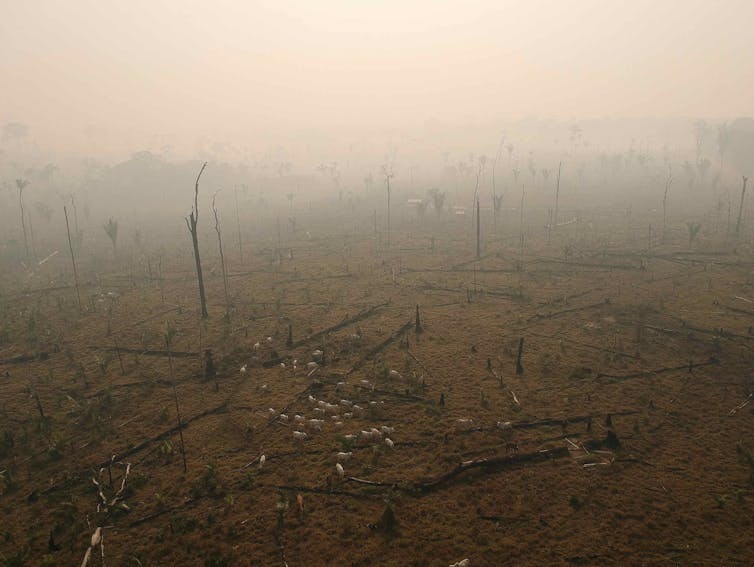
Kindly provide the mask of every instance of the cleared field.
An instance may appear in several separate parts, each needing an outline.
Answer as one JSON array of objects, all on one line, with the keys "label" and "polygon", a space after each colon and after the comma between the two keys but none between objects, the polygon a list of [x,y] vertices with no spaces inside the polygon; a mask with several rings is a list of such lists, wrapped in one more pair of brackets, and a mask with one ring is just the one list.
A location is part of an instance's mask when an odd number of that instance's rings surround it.
[{"label": "cleared field", "polygon": [[[49,263],[50,276],[0,297],[3,339],[0,360],[1,551],[7,564],[23,556],[32,564],[80,564],[98,525],[104,540],[91,548],[95,565],[103,552],[108,565],[230,564],[269,565],[447,565],[468,557],[473,565],[562,564],[753,564],[754,448],[751,389],[754,257],[703,240],[691,252],[681,244],[621,239],[610,225],[611,243],[593,237],[579,222],[556,230],[555,238],[580,243],[566,252],[534,233],[520,249],[516,228],[489,238],[480,260],[474,261],[466,223],[455,220],[437,240],[429,230],[395,230],[390,248],[366,227],[340,232],[325,223],[309,234],[286,230],[282,241],[248,250],[243,263],[230,252],[230,307],[227,314],[219,268],[205,255],[209,319],[200,321],[188,241],[171,243],[184,254],[155,266],[142,260],[96,267],[82,260],[81,312],[61,255]],[[206,350],[210,349],[217,376],[206,375]],[[515,372],[522,337],[521,373]]]}]

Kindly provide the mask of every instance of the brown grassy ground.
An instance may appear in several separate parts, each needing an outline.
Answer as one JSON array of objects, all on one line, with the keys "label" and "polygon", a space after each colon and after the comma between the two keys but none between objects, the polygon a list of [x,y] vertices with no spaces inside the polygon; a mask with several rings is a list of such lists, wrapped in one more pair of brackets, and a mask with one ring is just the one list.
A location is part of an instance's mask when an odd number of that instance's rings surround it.
[{"label": "brown grassy ground", "polygon": [[[748,456],[754,449],[753,403],[729,415],[751,392],[751,262],[733,254],[678,254],[672,246],[641,252],[621,244],[565,260],[559,250],[528,244],[521,271],[514,238],[489,242],[483,260],[469,264],[469,246],[460,234],[430,250],[425,239],[400,234],[388,252],[370,238],[295,240],[292,258],[273,265],[261,250],[230,278],[233,312],[225,321],[220,277],[209,275],[210,320],[199,326],[189,257],[173,261],[160,282],[110,273],[84,291],[85,314],[78,314],[71,289],[4,297],[6,339],[0,352],[0,468],[13,478],[0,483],[0,551],[7,564],[79,565],[97,525],[104,526],[104,552],[107,565],[446,565],[467,557],[473,565],[754,564],[754,495]],[[202,377],[201,357],[174,358],[173,367],[184,422],[210,408],[221,408],[191,422],[183,429],[189,470],[183,471],[177,432],[155,439],[175,426],[176,418],[167,357],[122,353],[123,373],[115,355],[94,347],[164,350],[163,331],[167,320],[177,331],[172,349],[189,353],[211,348],[219,370],[219,391]],[[293,442],[293,425],[276,422],[267,409],[315,417],[309,394],[333,404],[346,397],[366,408],[337,429],[332,419],[300,445]],[[566,457],[470,470],[427,492],[414,487],[467,461],[507,456],[506,444],[515,443],[520,455],[567,447]],[[395,447],[356,443],[342,482],[335,473],[335,453],[346,448],[341,435],[384,425],[394,427]],[[285,343],[289,322],[297,340],[385,302],[365,319],[291,349]],[[420,305],[425,332],[400,335],[373,358],[367,352],[413,318],[415,304]],[[121,507],[99,508],[93,477],[103,482],[106,499],[118,491],[124,470],[124,462],[132,465]],[[313,350],[325,346],[326,364],[309,379],[305,371]],[[552,425],[501,431],[496,422],[522,422],[556,419]],[[607,435],[606,414],[611,414],[620,448],[598,447]],[[397,521],[396,533],[387,533],[379,522],[389,500]],[[514,374],[517,344],[525,336],[524,375]],[[453,425],[458,418],[473,418],[475,429],[459,433]],[[286,367],[262,367],[274,351],[285,359]],[[13,356],[50,352],[44,360],[10,361]],[[103,464],[114,454],[113,489]],[[593,415],[592,428],[568,418]],[[349,477],[393,485],[368,487]],[[362,379],[375,384],[375,391],[357,387]],[[109,314],[107,291],[118,293]],[[399,371],[402,379],[385,378],[389,368]],[[91,563],[102,563],[98,546]],[[263,470],[255,461],[267,455]]]}]

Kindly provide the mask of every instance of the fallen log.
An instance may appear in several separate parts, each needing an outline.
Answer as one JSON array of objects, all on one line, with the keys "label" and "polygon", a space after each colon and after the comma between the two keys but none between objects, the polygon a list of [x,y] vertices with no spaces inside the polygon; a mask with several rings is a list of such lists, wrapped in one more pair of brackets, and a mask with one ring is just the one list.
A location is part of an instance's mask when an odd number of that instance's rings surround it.
[{"label": "fallen log", "polygon": [[349,273],[350,274],[342,274],[326,276],[306,277],[293,278],[288,280],[282,280],[275,283],[275,285],[282,285],[291,283],[312,282],[317,282],[326,279],[349,279],[354,277],[354,275]]},{"label": "fallen log", "polygon": [[407,353],[420,367],[421,368],[434,380],[436,379],[434,375],[432,373],[414,354],[408,349],[407,348]]},{"label": "fallen log", "polygon": [[600,347],[579,341],[563,336],[548,335],[529,332],[530,335],[542,338],[545,338],[553,340],[563,340],[582,347],[612,354],[616,356],[638,360],[641,358],[634,355],[611,349]]},{"label": "fallen log", "polygon": [[575,307],[553,312],[546,314],[537,313],[529,318],[526,322],[532,322],[541,319],[549,319],[561,315],[578,311],[586,310],[603,306],[610,305],[610,299],[606,298],[605,300],[595,303],[583,306]]},{"label": "fallen log", "polygon": [[464,462],[452,470],[431,480],[416,484],[413,488],[419,492],[428,492],[439,488],[461,474],[473,469],[481,469],[486,472],[490,472],[505,467],[519,465],[525,463],[547,461],[553,459],[563,458],[570,455],[569,451],[567,447],[558,447],[558,448],[495,458],[475,460]]},{"label": "fallen log", "polygon": [[[600,416],[600,414],[590,414],[588,415],[573,416],[562,418],[551,418],[533,421],[517,422],[511,422],[510,427],[514,429],[528,429],[549,426],[560,426],[565,424],[574,423],[587,422]],[[618,416],[633,415],[641,412],[638,410],[621,410],[623,411],[609,412],[602,415]]]},{"label": "fallen log", "polygon": [[296,341],[294,341],[291,348],[296,348],[315,340],[323,336],[360,321],[370,316],[379,309],[388,305],[387,301],[386,303],[379,304],[362,311],[353,317],[347,318],[336,324],[311,334],[306,337]]},{"label": "fallen log", "polygon": [[377,354],[386,349],[389,345],[414,326],[414,321],[409,321],[404,324],[386,339],[379,344],[372,348],[359,359],[344,375],[348,376],[360,368],[370,360]]},{"label": "fallen log", "polygon": [[668,372],[693,369],[694,368],[719,364],[719,360],[712,356],[710,359],[704,362],[694,362],[672,367],[665,367],[657,369],[641,371],[622,375],[615,375],[603,373],[599,373],[595,378],[598,380],[603,379],[608,379],[602,381],[610,383],[618,382],[646,376]]},{"label": "fallen log", "polygon": [[[184,429],[191,423],[207,416],[220,413],[227,411],[227,401],[224,401],[222,404],[205,410],[189,418],[182,420],[181,425],[174,426],[169,429],[149,438],[134,446],[119,453],[114,453],[114,459],[121,460],[130,456],[142,450],[151,444],[170,436],[182,429]],[[111,462],[111,458],[97,465],[97,468],[105,467]]]},{"label": "fallen log", "polygon": [[107,352],[118,352],[129,354],[134,354],[146,356],[155,356],[166,357],[171,356],[174,358],[184,358],[199,357],[199,352],[179,351],[156,350],[146,349],[139,349],[123,347],[119,347],[89,346],[89,349]]},{"label": "fallen log", "polygon": [[21,364],[29,362],[43,361],[49,359],[49,352],[38,352],[40,353],[19,355],[4,360],[0,360],[0,365],[15,364]]},{"label": "fallen log", "polygon": [[558,448],[508,456],[468,461],[460,464],[450,471],[432,479],[416,483],[375,481],[353,477],[344,479],[348,482],[370,486],[387,488],[388,487],[411,494],[423,494],[438,489],[460,475],[471,470],[479,469],[486,473],[493,472],[502,468],[533,462],[540,462],[567,457],[570,453],[567,447],[558,447]]},{"label": "fallen log", "polygon": [[177,505],[170,508],[165,508],[156,512],[135,520],[129,523],[127,527],[135,527],[157,518],[163,515],[168,513],[172,513],[184,507],[196,502],[199,498],[189,498],[182,503]]}]

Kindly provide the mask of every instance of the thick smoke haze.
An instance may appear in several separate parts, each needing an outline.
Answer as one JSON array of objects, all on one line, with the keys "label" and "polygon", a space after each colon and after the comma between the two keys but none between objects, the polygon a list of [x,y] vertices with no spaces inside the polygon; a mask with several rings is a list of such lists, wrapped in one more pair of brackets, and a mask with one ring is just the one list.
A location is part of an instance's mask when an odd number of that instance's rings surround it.
[{"label": "thick smoke haze", "polygon": [[[754,79],[753,3],[745,0],[709,1],[636,1],[512,2],[476,0],[461,2],[411,1],[356,2],[339,0],[258,2],[135,1],[124,2],[72,0],[68,2],[4,1],[0,23],[0,123],[26,124],[28,148],[52,158],[83,157],[110,160],[126,159],[133,151],[147,150],[173,160],[207,156],[246,162],[280,145],[300,160],[316,162],[332,147],[346,149],[358,139],[406,137],[464,139],[528,118],[557,119],[566,122],[601,118],[728,119],[750,114]],[[659,146],[681,130],[660,125],[649,142]],[[620,133],[625,145],[637,132]],[[691,134],[677,143],[694,145]]]},{"label": "thick smoke haze", "polygon": [[484,567],[543,565],[754,565],[754,142],[754,0],[0,0],[0,565],[205,565]]}]

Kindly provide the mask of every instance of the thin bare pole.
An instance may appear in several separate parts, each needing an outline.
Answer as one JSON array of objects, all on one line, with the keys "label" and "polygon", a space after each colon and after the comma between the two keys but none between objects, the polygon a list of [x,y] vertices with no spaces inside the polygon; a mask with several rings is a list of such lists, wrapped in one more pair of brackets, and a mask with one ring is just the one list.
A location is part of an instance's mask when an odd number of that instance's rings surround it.
[{"label": "thin bare pole", "polygon": [[74,276],[75,289],[76,291],[79,308],[82,311],[82,306],[79,287],[77,272],[72,243],[70,232],[69,221],[67,213],[67,209],[64,205],[64,214],[66,223],[67,235],[69,244],[69,248],[71,257]]},{"label": "thin bare pole", "polygon": [[526,186],[522,185],[522,191],[520,209],[520,263],[523,267],[524,249],[524,211],[525,191],[525,187]]},{"label": "thin bare pole", "polygon": [[666,181],[662,204],[663,206],[663,216],[662,239],[663,243],[665,242],[667,235],[667,227],[666,223],[667,219],[667,200],[669,188],[672,182],[672,170],[670,165],[668,165],[668,176]]},{"label": "thin bare pole", "polygon": [[500,159],[504,145],[505,140],[505,136],[503,135],[500,140],[496,156],[492,163],[492,190],[493,212],[493,233],[497,233],[497,220],[499,206],[497,198],[496,187],[496,166]]},{"label": "thin bare pole", "polygon": [[390,179],[393,175],[388,174],[386,175],[387,195],[387,246],[390,247],[390,200],[391,194]]},{"label": "thin bare pole", "polygon": [[237,226],[238,240],[239,256],[239,260],[240,264],[243,264],[243,259],[242,242],[240,222],[237,192],[237,187],[234,191],[235,195],[235,207]]},{"label": "thin bare pole", "polygon": [[556,185],[555,203],[554,216],[553,223],[556,228],[557,226],[558,219],[559,201],[559,193],[561,174],[562,160],[558,167],[558,173]]},{"label": "thin bare pole", "polygon": [[477,194],[476,205],[476,258],[478,261],[481,257],[481,238],[480,215],[480,206],[479,197]]},{"label": "thin bare pole", "polygon": [[215,203],[216,197],[219,192],[219,190],[213,195],[212,202],[212,209],[214,214],[215,224],[215,229],[217,234],[220,258],[221,262],[221,269],[224,287],[224,294],[226,309],[226,317],[229,316],[230,310],[228,280],[223,248],[221,232],[217,208]]},{"label": "thin bare pole", "polygon": [[22,228],[24,240],[25,252],[25,256],[28,263],[29,260],[29,249],[26,226],[24,205],[23,200],[23,192],[24,188],[28,185],[29,181],[22,179],[17,179],[16,182],[19,192],[19,201],[21,221]]},{"label": "thin bare pole", "polygon": [[747,187],[748,177],[742,175],[742,190],[737,221],[735,231],[736,236],[739,236],[742,218],[746,188]]}]

